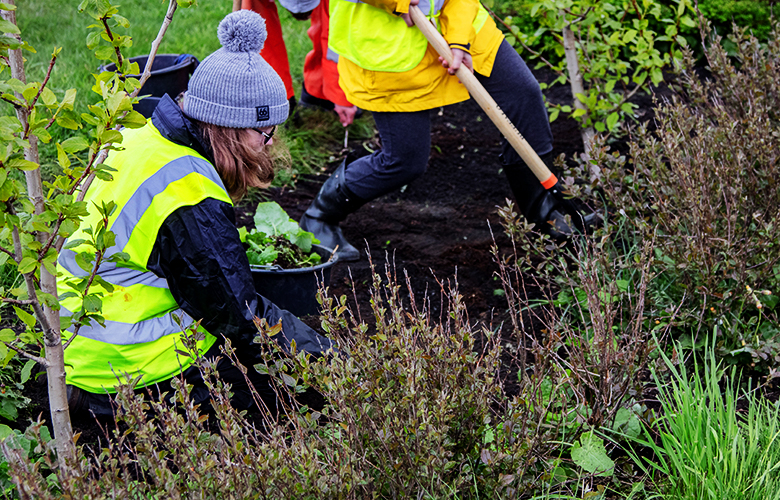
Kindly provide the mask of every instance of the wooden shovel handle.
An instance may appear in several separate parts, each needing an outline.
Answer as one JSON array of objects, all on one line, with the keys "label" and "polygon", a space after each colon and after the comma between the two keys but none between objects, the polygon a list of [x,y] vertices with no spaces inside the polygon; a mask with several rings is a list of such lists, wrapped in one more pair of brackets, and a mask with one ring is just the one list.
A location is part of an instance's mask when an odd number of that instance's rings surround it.
[{"label": "wooden shovel handle", "polygon": [[[507,117],[473,74],[464,64],[457,70],[456,75],[483,110],[521,157],[546,189],[550,188],[557,183],[557,179]],[[453,58],[452,51],[444,38],[416,5],[410,7],[409,12],[413,21],[436,51],[451,65]]]}]

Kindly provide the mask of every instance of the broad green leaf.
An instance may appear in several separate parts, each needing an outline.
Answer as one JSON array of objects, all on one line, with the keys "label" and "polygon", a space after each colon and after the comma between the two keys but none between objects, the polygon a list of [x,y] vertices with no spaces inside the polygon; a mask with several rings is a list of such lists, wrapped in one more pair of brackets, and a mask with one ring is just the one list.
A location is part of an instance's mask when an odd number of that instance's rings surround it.
[{"label": "broad green leaf", "polygon": [[97,295],[89,294],[84,299],[84,309],[88,312],[92,313],[99,312],[102,307],[102,301]]},{"label": "broad green leaf", "polygon": [[76,121],[71,118],[66,116],[58,115],[55,121],[60,126],[67,129],[72,130],[78,130],[79,125]]},{"label": "broad green leaf", "polygon": [[620,408],[616,414],[615,420],[613,426],[613,430],[629,437],[629,439],[635,439],[641,434],[641,423],[636,415],[630,410],[626,408]]},{"label": "broad green leaf", "polygon": [[5,342],[7,343],[12,341],[16,338],[16,334],[13,330],[6,328],[1,330],[0,331],[0,342]]},{"label": "broad green leaf", "polygon": [[15,158],[8,161],[6,165],[11,168],[16,168],[20,170],[30,171],[35,169],[39,167],[37,163],[27,160],[23,158]]},{"label": "broad green leaf", "polygon": [[83,150],[88,148],[90,144],[85,138],[80,136],[76,136],[67,139],[61,143],[62,147],[66,153],[75,153]]},{"label": "broad green leaf", "polygon": [[14,306],[15,311],[20,320],[24,322],[29,328],[34,328],[36,324],[36,320],[33,315],[19,308]]},{"label": "broad green leaf", "polygon": [[68,110],[72,109],[75,102],[75,98],[77,93],[77,89],[68,89],[65,94],[65,95],[60,103],[60,108]]},{"label": "broad green leaf", "polygon": [[121,143],[123,138],[121,133],[116,130],[105,130],[100,136],[100,140],[103,144],[114,143]]},{"label": "broad green leaf", "polygon": [[606,121],[607,127],[610,130],[614,129],[619,119],[619,115],[617,112],[613,112],[608,116]]},{"label": "broad green leaf", "polygon": [[26,383],[30,378],[31,372],[36,363],[35,361],[30,359],[26,362],[21,371],[21,380],[20,378],[22,384]]},{"label": "broad green leaf", "polygon": [[35,270],[38,264],[37,260],[31,257],[24,257],[20,262],[17,269],[20,274],[26,274],[31,272]]},{"label": "broad green leaf", "polygon": [[0,32],[4,33],[13,34],[20,34],[19,28],[14,24],[4,19],[0,18]]},{"label": "broad green leaf", "polygon": [[145,117],[140,113],[135,111],[131,111],[119,122],[128,128],[139,128],[145,125],[147,121]]},{"label": "broad green leaf", "polygon": [[44,87],[40,97],[43,103],[47,106],[53,106],[57,104],[57,99],[55,94],[48,87]]},{"label": "broad green leaf", "polygon": [[258,205],[254,218],[256,231],[271,235],[281,235],[285,233],[281,229],[291,220],[286,212],[276,202],[263,202]]},{"label": "broad green leaf", "polygon": [[57,144],[57,151],[58,163],[61,167],[66,168],[70,168],[71,162],[67,154],[61,144]]},{"label": "broad green leaf", "polygon": [[598,438],[593,432],[587,432],[581,435],[579,440],[572,445],[571,457],[575,464],[591,474],[595,474],[599,476],[611,476],[614,470],[615,464],[608,456],[602,439]]}]

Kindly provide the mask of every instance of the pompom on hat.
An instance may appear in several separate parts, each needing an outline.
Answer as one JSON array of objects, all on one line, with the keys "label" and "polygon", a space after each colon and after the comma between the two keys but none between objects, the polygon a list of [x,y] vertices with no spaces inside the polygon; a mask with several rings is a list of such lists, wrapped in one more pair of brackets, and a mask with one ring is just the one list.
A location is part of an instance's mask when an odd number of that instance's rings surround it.
[{"label": "pompom on hat", "polygon": [[271,66],[259,55],[267,36],[265,21],[259,14],[248,10],[240,10],[227,15],[219,24],[218,37],[223,47],[208,56],[198,65],[191,78],[184,98],[183,111],[187,116],[203,122],[225,127],[238,128],[260,128],[281,124],[287,119],[289,108],[285,87],[281,79]]}]

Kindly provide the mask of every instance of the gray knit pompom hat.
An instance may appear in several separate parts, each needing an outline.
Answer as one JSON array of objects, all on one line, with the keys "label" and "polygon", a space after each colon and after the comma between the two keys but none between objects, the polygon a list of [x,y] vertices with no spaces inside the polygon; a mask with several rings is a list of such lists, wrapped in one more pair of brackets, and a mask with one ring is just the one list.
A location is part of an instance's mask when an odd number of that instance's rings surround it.
[{"label": "gray knit pompom hat", "polygon": [[287,119],[289,106],[284,85],[281,79],[271,66],[259,55],[267,36],[265,20],[257,13],[247,10],[240,10],[227,15],[219,24],[218,35],[222,48],[208,56],[198,65],[191,78],[184,98],[183,111],[187,116],[203,122],[225,127],[238,128],[254,128],[267,127],[283,123]]}]

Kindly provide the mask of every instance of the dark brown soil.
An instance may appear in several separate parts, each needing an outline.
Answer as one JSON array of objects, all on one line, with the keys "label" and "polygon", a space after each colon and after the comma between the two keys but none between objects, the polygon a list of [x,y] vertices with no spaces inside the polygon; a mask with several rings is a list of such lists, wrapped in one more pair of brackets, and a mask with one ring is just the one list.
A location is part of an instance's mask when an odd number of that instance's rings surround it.
[{"label": "dark brown soil", "polygon": [[[500,249],[509,250],[509,240],[502,232],[496,207],[504,205],[511,193],[500,168],[500,134],[474,101],[467,102],[432,111],[432,152],[427,172],[409,185],[370,202],[346,219],[342,226],[348,240],[369,253],[378,271],[383,272],[385,263],[389,263],[401,279],[407,274],[418,302],[427,295],[431,297],[431,308],[436,311],[440,288],[438,281],[456,279],[471,320],[494,325],[506,318],[506,300],[494,291],[502,288],[494,275],[498,268],[491,253],[494,240]],[[365,256],[356,263],[338,263],[333,267],[329,292],[335,296],[348,295],[351,308],[357,306],[363,318],[370,321],[369,287],[372,281],[369,259]],[[322,183],[339,163],[335,161],[324,174],[309,176],[299,180],[294,188],[275,188],[270,190],[270,199],[278,202],[296,221],[311,203]],[[568,158],[583,151],[578,123],[573,120],[560,118],[552,123],[555,154],[565,153]],[[44,376],[27,387],[33,402],[16,424],[22,427],[39,414],[49,421],[45,380]],[[74,431],[82,432],[81,443],[96,443],[103,434],[92,418],[74,418]],[[547,98],[554,102],[571,102],[568,89],[559,86],[546,92]],[[250,222],[254,206],[240,205],[236,212],[241,225]],[[641,112],[650,111],[651,98],[641,97]],[[539,81],[552,81],[552,75],[542,72],[537,74]],[[303,318],[314,328],[318,323],[316,317]],[[363,147],[357,142],[349,145],[359,154]]]}]

